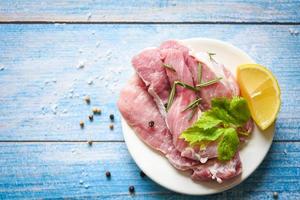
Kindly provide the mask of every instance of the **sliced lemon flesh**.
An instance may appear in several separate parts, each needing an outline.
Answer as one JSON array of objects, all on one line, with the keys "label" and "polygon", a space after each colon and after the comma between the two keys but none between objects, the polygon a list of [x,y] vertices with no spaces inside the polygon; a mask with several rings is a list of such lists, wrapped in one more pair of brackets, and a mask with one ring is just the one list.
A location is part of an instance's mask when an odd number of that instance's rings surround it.
[{"label": "sliced lemon flesh", "polygon": [[266,68],[260,65],[256,64],[246,64],[238,66],[237,71],[237,80],[240,87],[242,96],[247,100],[250,110],[252,117],[258,126],[263,130],[269,127],[275,120],[279,111],[281,103],[280,94],[280,89],[277,81],[273,74]]}]

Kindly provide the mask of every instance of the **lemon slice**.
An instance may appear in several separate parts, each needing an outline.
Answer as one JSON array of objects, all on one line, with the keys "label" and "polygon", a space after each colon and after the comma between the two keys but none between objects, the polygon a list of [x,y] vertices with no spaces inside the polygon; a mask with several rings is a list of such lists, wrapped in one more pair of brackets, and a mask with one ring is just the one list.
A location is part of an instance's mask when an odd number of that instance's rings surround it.
[{"label": "lemon slice", "polygon": [[237,69],[237,80],[239,84],[241,91],[242,96],[247,100],[250,110],[252,116],[254,120],[261,129],[264,130],[270,126],[274,122],[279,111],[281,102],[280,95],[280,89],[277,81],[273,74],[269,70],[262,66],[257,64],[246,64],[240,65]]}]

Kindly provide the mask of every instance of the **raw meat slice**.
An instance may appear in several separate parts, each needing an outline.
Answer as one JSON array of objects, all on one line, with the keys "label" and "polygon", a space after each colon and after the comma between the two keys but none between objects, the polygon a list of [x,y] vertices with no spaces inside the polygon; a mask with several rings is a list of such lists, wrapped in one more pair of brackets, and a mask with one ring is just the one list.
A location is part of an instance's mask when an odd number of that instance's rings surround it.
[{"label": "raw meat slice", "polygon": [[195,180],[205,181],[210,180],[215,180],[219,183],[222,183],[224,179],[225,180],[230,179],[239,175],[242,171],[242,164],[238,152],[232,159],[226,162],[222,162],[215,159],[213,159],[209,160],[206,164],[202,165],[200,165],[194,168],[194,171],[191,177]]},{"label": "raw meat slice", "polygon": [[[121,91],[120,98],[118,102],[118,106],[122,115],[138,136],[147,144],[152,148],[164,153],[172,165],[179,170],[193,170],[193,179],[198,180],[211,180],[214,176],[217,181],[228,179],[233,177],[235,172],[237,176],[241,171],[241,165],[237,166],[235,171],[233,171],[233,166],[235,162],[240,162],[239,157],[225,164],[221,164],[214,160],[209,161],[205,164],[201,164],[197,161],[182,157],[179,151],[176,150],[173,144],[171,135],[151,96],[147,91],[146,87],[142,80],[136,75],[135,75],[126,87]],[[153,119],[154,123],[154,127],[149,127],[149,119]],[[218,163],[213,166],[213,162]]]},{"label": "raw meat slice", "polygon": [[[136,75],[130,80],[127,86],[122,89],[118,103],[119,110],[124,118],[127,122],[141,139],[141,140],[154,149],[159,151],[166,155],[171,164],[176,168],[181,170],[185,170],[189,169],[193,166],[198,164],[198,162],[185,158],[181,157],[179,152],[175,149],[172,140],[172,136],[167,127],[165,122],[163,118],[160,114],[151,95],[147,92],[147,88],[141,79]],[[154,127],[149,127],[149,121],[154,121]]]},{"label": "raw meat slice", "polygon": [[[152,98],[149,94],[145,85],[139,77],[135,75],[131,80],[127,86],[121,91],[119,100],[118,105],[120,112],[127,122],[144,142],[150,146],[154,149],[158,150],[165,154],[173,147],[172,141],[172,137],[169,131],[166,126],[165,122],[163,118],[160,114]],[[151,121],[155,122],[153,127],[149,127],[149,122]]]},{"label": "raw meat slice", "polygon": [[165,116],[166,114],[164,105],[167,103],[168,97],[170,90],[170,85],[164,68],[161,60],[160,53],[159,49],[155,48],[150,48],[152,49],[147,49],[143,51],[137,55],[132,58],[132,64],[139,76],[144,82],[148,88],[148,92],[153,96],[161,114]]},{"label": "raw meat slice", "polygon": [[202,66],[202,74],[201,83],[206,82],[214,79],[219,77],[223,78],[220,81],[214,84],[201,88],[199,96],[202,98],[201,104],[204,110],[211,108],[211,99],[218,97],[224,97],[231,98],[234,96],[239,96],[240,92],[239,93],[239,88],[235,79],[229,70],[226,69],[223,65],[216,62],[208,53],[200,52],[195,53],[193,52],[189,52],[196,59],[190,58],[188,59],[189,67],[193,75],[194,81],[199,85],[198,78],[198,67],[199,61]]},{"label": "raw meat slice", "polygon": [[[179,139],[179,137],[184,130],[191,126],[196,119],[197,119],[196,115],[191,119],[192,110],[187,110],[183,112],[184,109],[193,101],[197,99],[195,92],[180,86],[176,86],[176,92],[174,100],[170,108],[167,113],[166,120],[167,125],[171,132],[173,137],[173,142],[176,148],[181,151],[186,148],[187,144],[183,139]],[[172,86],[175,81],[180,81],[186,84],[193,86],[193,82],[191,78],[191,74],[185,63],[185,60],[183,52],[177,49],[173,49],[169,48],[170,49],[162,49],[161,52],[163,59],[164,63],[170,65],[175,71],[170,70],[166,70],[169,81]]]}]

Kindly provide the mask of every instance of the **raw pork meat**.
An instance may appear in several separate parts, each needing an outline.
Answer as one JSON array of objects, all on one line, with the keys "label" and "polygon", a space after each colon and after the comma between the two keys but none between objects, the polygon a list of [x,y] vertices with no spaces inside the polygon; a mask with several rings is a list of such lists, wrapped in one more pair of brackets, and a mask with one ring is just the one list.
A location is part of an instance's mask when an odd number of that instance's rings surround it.
[{"label": "raw pork meat", "polygon": [[[168,159],[175,168],[182,170],[186,170],[198,164],[197,162],[180,156],[180,152],[176,150],[173,144],[171,134],[168,129],[163,118],[160,114],[151,95],[147,92],[147,88],[143,82],[139,77],[135,75],[127,85],[121,92],[118,104],[119,109],[122,115],[135,132],[146,144],[155,149],[165,154]],[[155,122],[153,127],[149,127],[149,122],[151,121]]]},{"label": "raw pork meat", "polygon": [[170,90],[170,85],[164,68],[163,68],[159,49],[155,48],[150,48],[152,49],[147,49],[143,51],[137,55],[132,58],[132,64],[136,71],[140,77],[148,87],[148,92],[153,96],[161,114],[165,116],[166,114],[164,105],[167,103],[168,97]]}]

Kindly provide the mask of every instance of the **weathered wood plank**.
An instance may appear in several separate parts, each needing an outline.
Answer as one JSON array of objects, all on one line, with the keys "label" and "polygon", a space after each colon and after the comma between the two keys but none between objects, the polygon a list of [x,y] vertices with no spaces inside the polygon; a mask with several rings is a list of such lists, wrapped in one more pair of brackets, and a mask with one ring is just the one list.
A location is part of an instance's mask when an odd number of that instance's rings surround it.
[{"label": "weathered wood plank", "polygon": [[86,21],[95,22],[163,22],[300,22],[300,14],[299,10],[300,2],[292,0],[286,1],[268,1],[264,0],[256,1],[243,1],[239,0],[221,1],[223,0],[211,1],[206,0],[201,2],[194,0],[187,1],[179,0],[165,1],[161,0],[149,1],[144,0],[140,1],[129,0],[127,1],[116,1],[94,0],[79,1],[69,0],[64,1],[56,0],[40,1],[30,0],[24,1],[0,1],[0,21],[4,22],[11,21],[43,21],[88,22]]},{"label": "weathered wood plank", "polygon": [[[0,63],[4,68],[0,73],[0,140],[85,140],[89,139],[98,140],[123,140],[119,115],[115,105],[120,89],[133,73],[130,62],[131,57],[143,48],[150,46],[157,46],[160,42],[172,38],[209,37],[227,41],[248,52],[257,62],[269,67],[278,78],[282,92],[282,105],[276,128],[275,140],[300,140],[300,119],[298,114],[300,110],[300,101],[299,97],[300,87],[300,35],[291,35],[289,30],[300,30],[300,26],[274,25],[131,25],[57,25],[49,24],[39,25],[0,25]],[[94,122],[90,123],[87,118],[93,106],[99,106],[102,110],[102,115],[95,117]],[[110,131],[108,127],[110,123],[109,116],[110,112],[116,115],[114,131]],[[86,95],[91,95],[91,105],[86,105],[82,98]],[[86,123],[84,130],[80,129],[79,122],[83,118]],[[81,61],[85,61],[85,67],[81,69],[76,69]],[[91,79],[94,84],[87,84]]]},{"label": "weathered wood plank", "polygon": [[[148,178],[141,178],[139,175],[139,169],[131,158],[124,143],[93,143],[92,148],[85,143],[0,143],[0,199],[19,199],[30,198],[37,199],[46,197],[50,199],[55,198],[68,198],[72,197],[94,199],[96,198],[101,199],[109,198],[124,199],[131,198],[128,192],[128,185],[134,185],[136,190],[135,198],[139,199],[143,199],[147,197],[151,199],[186,199],[187,196],[179,195],[171,192],[161,187],[153,182]],[[300,182],[299,178],[300,170],[299,166],[300,144],[299,142],[292,143],[274,143],[267,157],[261,166],[243,183],[230,191],[217,195],[207,196],[202,199],[241,199],[243,197],[247,199],[272,199],[272,193],[275,191],[279,193],[279,199],[296,199],[300,197]],[[105,176],[106,169],[110,171],[112,175],[111,179],[107,180]],[[197,197],[190,199],[201,199]]]}]

